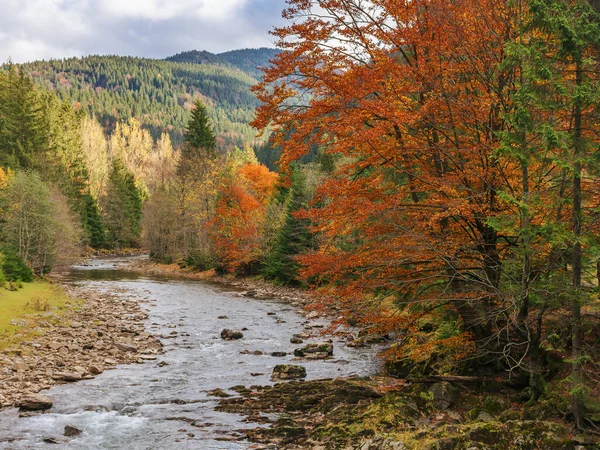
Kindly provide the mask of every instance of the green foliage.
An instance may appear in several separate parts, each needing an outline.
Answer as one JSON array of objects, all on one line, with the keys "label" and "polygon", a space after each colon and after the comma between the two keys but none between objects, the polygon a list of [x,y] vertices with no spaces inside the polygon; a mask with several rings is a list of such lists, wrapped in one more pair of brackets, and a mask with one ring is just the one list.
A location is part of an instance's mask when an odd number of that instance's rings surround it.
[{"label": "green foliage", "polygon": [[192,251],[186,256],[185,261],[186,265],[202,271],[209,270],[215,268],[217,264],[215,256],[207,252],[196,250],[197,251]]},{"label": "green foliage", "polygon": [[[4,214],[4,225],[2,231],[2,240],[5,246],[13,251],[32,268],[35,273],[40,274],[48,273],[55,260],[57,243],[60,238],[60,226],[55,219],[55,210],[50,198],[50,193],[47,186],[36,172],[22,170],[16,173],[5,195],[2,199]],[[6,257],[11,258],[9,252]]]},{"label": "green foliage", "polygon": [[0,287],[4,287],[5,285],[7,280],[6,277],[4,273],[3,266],[4,266],[5,258],[4,254],[0,252]]},{"label": "green foliage", "polygon": [[19,256],[13,249],[6,247],[2,249],[3,260],[1,268],[6,281],[12,282],[16,282],[20,281],[25,282],[31,282],[34,278],[33,272],[25,262]]},{"label": "green foliage", "polygon": [[106,229],[98,208],[98,204],[91,194],[87,193],[82,196],[82,221],[88,237],[88,244],[93,248],[102,248],[106,242]]},{"label": "green foliage", "polygon": [[15,65],[10,65],[5,73],[0,73],[0,166],[9,167],[15,169],[21,167],[31,168],[39,158],[44,150],[48,148],[49,142],[48,124],[44,114],[43,101],[39,92],[35,89],[32,81],[22,72],[17,72]]},{"label": "green foliage", "polygon": [[125,167],[121,161],[117,159],[113,162],[113,166],[109,179],[109,185],[104,208],[105,224],[107,228],[107,240],[110,245],[117,248],[138,246],[141,230],[141,225],[143,201],[143,195],[136,185],[135,178]]},{"label": "green foliage", "polygon": [[288,193],[289,198],[287,208],[285,222],[277,239],[277,243],[267,261],[264,271],[265,275],[286,284],[298,284],[297,273],[299,265],[295,257],[306,251],[312,244],[312,236],[308,228],[308,220],[298,218],[293,214],[301,209],[306,208],[308,204],[306,188],[306,176],[301,168],[295,167],[292,173],[292,186]]},{"label": "green foliage", "polygon": [[92,235],[97,232],[88,226],[90,214],[97,215],[99,211],[91,212],[90,199],[86,199],[88,174],[82,147],[81,125],[84,113],[75,109],[67,103],[61,101],[53,94],[36,88],[33,82],[14,66],[9,66],[7,72],[0,74],[0,165],[14,169],[32,169],[37,171],[43,181],[58,186],[63,194],[67,196],[72,211],[81,218],[82,226],[88,233],[88,241],[97,242],[97,236]]},{"label": "green foliage", "polygon": [[[107,132],[112,132],[117,122],[137,118],[156,140],[163,132],[168,132],[174,145],[179,146],[183,141],[184,128],[189,118],[189,113],[196,99],[201,98],[206,105],[217,136],[219,149],[229,148],[234,145],[242,146],[244,142],[259,143],[254,129],[249,126],[259,102],[249,89],[257,81],[255,67],[249,74],[239,70],[226,60],[215,60],[207,64],[197,64],[114,56],[92,56],[84,58],[73,58],[28,63],[18,66],[39,85],[53,90],[60,99],[81,109],[99,120]],[[230,55],[231,60],[236,60],[235,55]]]},{"label": "green foliage", "polygon": [[280,51],[276,49],[266,48],[259,48],[257,49],[243,49],[230,51],[219,54],[215,54],[205,51],[190,51],[177,54],[165,59],[175,62],[202,64],[211,64],[228,65],[236,68],[256,78],[260,78],[262,75],[261,67],[265,67],[269,65],[269,61],[275,57]]},{"label": "green foliage", "polygon": [[184,145],[182,149],[182,156],[187,158],[195,156],[199,149],[208,150],[214,150],[216,146],[216,141],[207,112],[206,108],[200,99],[195,102],[191,117],[187,125],[184,136],[184,142],[189,145]]}]

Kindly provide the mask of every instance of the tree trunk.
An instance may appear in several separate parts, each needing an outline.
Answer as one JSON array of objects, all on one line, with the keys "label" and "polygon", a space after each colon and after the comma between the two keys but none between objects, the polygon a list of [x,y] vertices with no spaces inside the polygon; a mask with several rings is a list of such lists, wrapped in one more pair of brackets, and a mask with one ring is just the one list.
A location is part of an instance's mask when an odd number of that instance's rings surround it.
[{"label": "tree trunk", "polygon": [[[581,303],[582,269],[581,224],[582,216],[581,212],[582,204],[581,179],[582,165],[580,159],[582,151],[582,102],[577,91],[574,105],[573,154],[574,158],[573,171],[573,201],[572,230],[574,238],[574,243],[572,251],[572,277],[573,297],[571,301],[572,339],[572,380],[573,384],[572,395],[572,411],[576,424],[580,427],[583,411],[582,378],[581,374],[582,370],[580,361],[582,344]],[[576,62],[575,80],[578,92],[582,84],[583,76],[582,64],[579,57]]]}]

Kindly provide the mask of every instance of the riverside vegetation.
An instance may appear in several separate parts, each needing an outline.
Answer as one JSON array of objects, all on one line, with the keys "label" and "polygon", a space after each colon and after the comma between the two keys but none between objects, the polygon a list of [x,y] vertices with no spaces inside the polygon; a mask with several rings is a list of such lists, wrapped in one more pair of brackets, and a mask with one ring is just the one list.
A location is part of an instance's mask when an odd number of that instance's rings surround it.
[{"label": "riverside vegetation", "polygon": [[[259,140],[232,139],[218,111],[220,103],[207,84],[199,83],[178,102],[161,101],[161,85],[177,89],[177,76],[209,77],[215,56],[198,52],[178,55],[167,62],[143,62],[141,72],[126,77],[132,98],[154,100],[126,120],[102,118],[108,108],[96,110],[89,98],[120,103],[114,77],[104,76],[104,58],[8,66],[0,76],[0,205],[3,281],[12,290],[80,254],[82,248],[146,248],[153,260],[187,272],[206,272],[266,278],[274,283],[312,289],[312,310],[331,313],[330,333],[349,333],[351,345],[387,342],[382,358],[386,379],[324,381],[243,389],[239,398],[222,400],[223,410],[242,412],[257,420],[271,420],[259,411],[277,412],[280,418],[270,429],[251,432],[248,438],[291,448],[568,448],[597,446],[600,424],[600,290],[598,116],[599,107],[600,5],[590,0],[425,1],[291,0],[284,14],[291,23],[273,31],[281,51],[269,53],[273,61],[253,90],[258,107],[252,124],[264,133]],[[176,110],[177,121],[167,125],[155,109],[163,102]],[[83,66],[94,68],[93,81],[71,82]],[[133,60],[116,58],[110,62],[128,72]],[[254,105],[250,93],[243,91],[244,107]],[[47,89],[51,77],[62,99]],[[255,73],[232,77],[245,84]],[[186,76],[174,64],[186,64]],[[77,96],[85,90],[85,108]]]}]

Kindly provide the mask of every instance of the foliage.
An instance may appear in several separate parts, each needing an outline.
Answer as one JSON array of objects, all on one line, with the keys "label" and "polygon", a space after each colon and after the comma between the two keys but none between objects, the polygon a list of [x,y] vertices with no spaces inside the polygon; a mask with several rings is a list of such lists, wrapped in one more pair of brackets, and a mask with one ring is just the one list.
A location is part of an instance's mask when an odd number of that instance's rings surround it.
[{"label": "foliage", "polygon": [[256,49],[243,49],[230,51],[218,54],[213,54],[206,51],[193,51],[183,52],[165,59],[169,61],[200,64],[209,64],[230,65],[258,79],[262,74],[260,68],[268,66],[269,61],[279,53],[279,50],[268,48],[260,48]]},{"label": "foliage", "polygon": [[268,170],[265,166],[253,163],[247,163],[234,170],[232,176],[227,176],[219,188],[215,217],[207,224],[210,235],[214,242],[215,253],[220,262],[229,272],[248,271],[253,271],[260,258],[261,250],[261,232],[266,215],[266,207],[275,189],[276,175]]},{"label": "foliage", "polygon": [[192,155],[186,153],[190,148],[195,149],[214,150],[216,146],[216,139],[212,130],[206,108],[199,98],[197,99],[192,110],[192,114],[184,134],[184,142],[189,145],[183,147],[184,157],[188,157]]},{"label": "foliage", "polygon": [[59,60],[41,61],[24,64],[18,67],[40,87],[54,91],[60,99],[81,109],[100,122],[106,132],[113,132],[118,122],[127,122],[133,118],[139,120],[142,126],[156,139],[163,133],[167,133],[176,147],[183,142],[184,128],[189,118],[189,113],[196,99],[201,99],[207,106],[208,113],[215,127],[219,149],[225,149],[248,142],[258,143],[253,129],[249,125],[258,102],[249,89],[257,80],[252,75],[243,72],[219,61],[212,64],[197,64],[114,56],[91,56],[84,58],[70,58]]},{"label": "foliage", "polygon": [[2,270],[7,281],[12,282],[16,282],[20,281],[25,282],[30,282],[34,280],[34,276],[33,272],[25,262],[12,248],[3,248],[2,251],[3,257]]},{"label": "foliage", "polygon": [[4,223],[2,231],[2,240],[6,247],[14,251],[19,258],[27,262],[36,274],[43,274],[49,272],[56,259],[56,246],[59,239],[69,239],[60,233],[60,226],[55,217],[55,209],[50,199],[50,193],[48,187],[43,182],[38,174],[34,172],[20,171],[12,178],[10,186],[5,190],[2,200],[4,215]]},{"label": "foliage", "polygon": [[[597,355],[594,337],[584,337],[582,311],[596,299],[584,280],[593,278],[597,254],[595,232],[599,209],[597,147],[599,91],[597,72],[600,18],[587,1],[529,0],[497,3],[489,0],[382,2],[291,0],[284,15],[291,23],[273,31],[282,50],[255,91],[262,102],[253,125],[272,132],[272,146],[281,148],[280,169],[286,174],[294,163],[315,150],[328,157],[322,167],[332,174],[318,189],[313,205],[296,217],[312,221],[311,231],[318,235],[316,250],[299,257],[302,277],[318,286],[322,304],[335,303],[348,323],[360,325],[372,333],[396,337],[389,359],[423,365],[426,374],[458,370],[462,359],[503,366],[506,370],[528,372],[534,400],[542,393],[549,357],[541,345],[548,332],[547,321],[556,314],[574,324],[568,335],[576,385],[584,382],[585,376],[584,348]],[[580,418],[582,408],[573,404],[573,413]]]},{"label": "foliage", "polygon": [[268,257],[264,271],[265,275],[286,284],[298,283],[298,270],[300,266],[296,259],[300,255],[308,251],[311,245],[313,238],[309,230],[309,224],[307,220],[295,217],[295,212],[308,207],[308,198],[306,184],[306,176],[302,169],[295,167],[292,173],[291,187],[284,202],[286,211],[284,223],[277,238],[277,242]]},{"label": "foliage", "polygon": [[143,194],[136,184],[134,175],[128,170],[120,159],[115,159],[112,166],[107,193],[103,201],[103,209],[104,219],[107,229],[107,241],[111,246],[120,247],[134,247],[139,246],[140,241],[143,200]]}]

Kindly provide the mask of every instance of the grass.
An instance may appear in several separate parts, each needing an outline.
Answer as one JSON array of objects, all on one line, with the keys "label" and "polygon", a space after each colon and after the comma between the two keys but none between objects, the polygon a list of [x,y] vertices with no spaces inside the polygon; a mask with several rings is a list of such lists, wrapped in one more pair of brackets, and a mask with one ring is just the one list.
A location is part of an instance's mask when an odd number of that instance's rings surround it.
[{"label": "grass", "polygon": [[24,284],[22,288],[15,291],[11,291],[0,288],[0,349],[17,346],[22,341],[38,333],[36,330],[38,322],[43,321],[55,323],[60,321],[60,316],[67,310],[74,305],[74,301],[68,297],[60,287],[41,281]]}]

